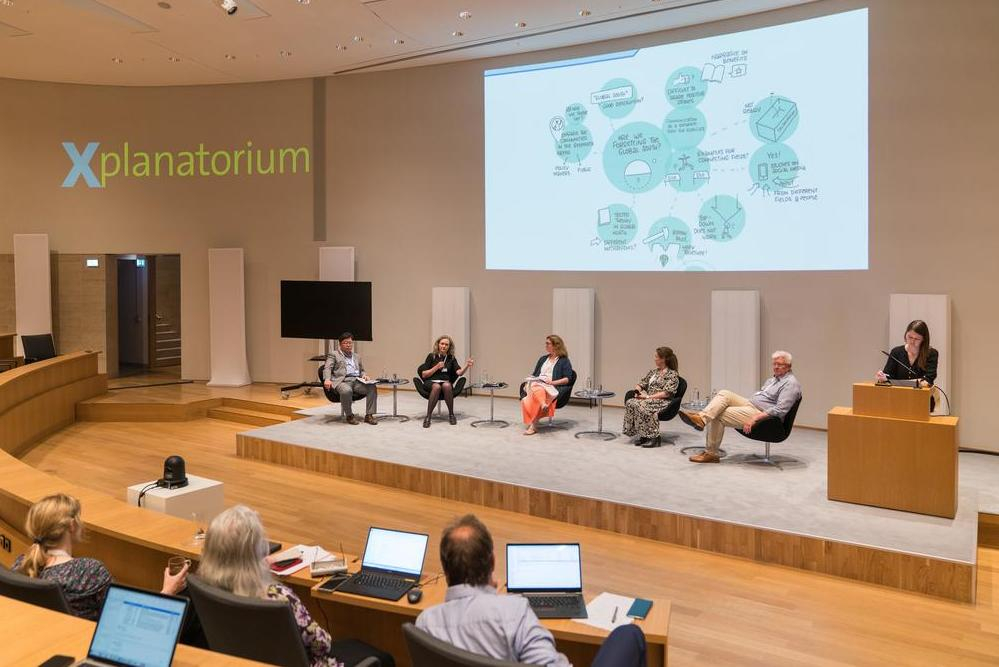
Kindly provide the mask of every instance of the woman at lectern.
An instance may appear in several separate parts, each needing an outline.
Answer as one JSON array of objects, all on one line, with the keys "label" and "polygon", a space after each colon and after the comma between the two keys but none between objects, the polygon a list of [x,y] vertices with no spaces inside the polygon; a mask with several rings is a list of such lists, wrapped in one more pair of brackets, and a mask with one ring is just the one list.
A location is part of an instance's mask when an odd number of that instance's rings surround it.
[{"label": "woman at lectern", "polygon": [[672,399],[679,385],[678,362],[676,355],[670,347],[660,347],[655,350],[654,360],[655,366],[635,386],[636,393],[634,397],[626,401],[622,433],[627,436],[640,436],[633,444],[648,447],[659,446],[660,434],[658,414]]},{"label": "woman at lectern", "polygon": [[[41,499],[28,510],[24,531],[33,542],[26,554],[18,557],[12,569],[31,578],[38,578],[58,582],[73,614],[91,620],[97,620],[111,582],[111,574],[101,561],[91,558],[73,556],[74,546],[83,539],[84,531],[80,500],[65,494],[54,494]],[[176,575],[170,575],[168,567],[164,570],[162,593],[176,595],[185,587],[188,567],[186,564]]]},{"label": "woman at lectern", "polygon": [[449,423],[454,426],[457,422],[453,412],[454,389],[459,377],[474,365],[474,360],[469,357],[464,366],[459,366],[454,353],[454,343],[450,336],[442,335],[435,342],[432,352],[428,354],[424,362],[418,369],[418,374],[428,391],[428,402],[427,413],[423,424],[423,428],[429,428],[433,411],[436,407],[441,396],[443,395],[449,414]]},{"label": "woman at lectern", "polygon": [[933,386],[937,375],[938,352],[930,346],[930,334],[926,323],[921,320],[914,320],[907,326],[904,336],[904,345],[892,349],[883,369],[876,374],[876,378],[880,383],[891,379],[918,379],[921,387]]},{"label": "woman at lectern", "polygon": [[557,401],[568,393],[573,371],[564,342],[560,336],[552,334],[545,338],[545,354],[539,358],[531,376],[524,385],[525,394],[521,401],[523,420],[527,427],[523,435],[532,435],[536,433],[536,425],[542,415],[554,416]]}]

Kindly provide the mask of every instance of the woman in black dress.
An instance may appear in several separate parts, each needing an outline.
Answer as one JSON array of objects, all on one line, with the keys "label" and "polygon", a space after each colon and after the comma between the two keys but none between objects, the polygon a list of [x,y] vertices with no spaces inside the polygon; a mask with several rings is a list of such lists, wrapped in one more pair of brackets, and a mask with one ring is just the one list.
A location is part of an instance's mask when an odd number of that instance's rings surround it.
[{"label": "woman in black dress", "polygon": [[453,410],[454,386],[458,378],[474,365],[474,360],[470,358],[466,361],[464,366],[459,366],[454,353],[454,343],[450,336],[444,334],[436,340],[432,352],[428,354],[425,361],[418,369],[418,374],[429,391],[427,414],[423,423],[423,428],[429,428],[431,421],[431,416],[442,394],[449,413],[449,423],[454,426],[457,422]]}]

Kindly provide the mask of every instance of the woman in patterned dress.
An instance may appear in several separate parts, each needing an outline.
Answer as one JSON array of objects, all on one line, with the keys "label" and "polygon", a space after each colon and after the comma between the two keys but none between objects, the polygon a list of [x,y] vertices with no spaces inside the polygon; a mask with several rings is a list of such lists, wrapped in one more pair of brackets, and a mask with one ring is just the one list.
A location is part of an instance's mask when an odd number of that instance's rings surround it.
[{"label": "woman in patterned dress", "polygon": [[660,436],[658,412],[666,406],[677,390],[679,382],[677,357],[670,347],[658,347],[654,353],[655,368],[649,371],[636,386],[637,395],[626,401],[623,430],[625,436],[639,436],[633,443],[638,446],[655,447],[660,445]]},{"label": "woman in patterned dress", "polygon": [[291,588],[275,580],[271,575],[267,561],[268,543],[258,514],[247,506],[237,505],[215,516],[206,532],[198,576],[207,583],[234,594],[247,597],[286,601],[290,606],[312,667],[349,667],[372,655],[379,658],[383,667],[394,667],[394,661],[390,655],[357,641],[349,641],[335,647],[328,631],[315,622],[301,600]]},{"label": "woman in patterned dress", "polygon": [[[25,525],[26,534],[33,542],[27,553],[16,560],[12,569],[29,577],[49,580],[58,582],[73,614],[91,620],[98,618],[111,581],[111,574],[100,560],[73,556],[74,546],[83,539],[84,530],[79,499],[65,494],[55,494],[39,500],[29,510]],[[187,565],[176,575],[170,575],[168,568],[164,569],[162,593],[175,595],[186,586]]]}]

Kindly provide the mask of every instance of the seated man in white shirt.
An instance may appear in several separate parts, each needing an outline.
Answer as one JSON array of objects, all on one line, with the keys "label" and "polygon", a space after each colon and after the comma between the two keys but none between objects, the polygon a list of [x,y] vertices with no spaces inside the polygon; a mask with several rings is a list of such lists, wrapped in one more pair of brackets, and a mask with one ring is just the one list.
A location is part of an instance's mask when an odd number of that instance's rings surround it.
[{"label": "seated man in white shirt", "polygon": [[[416,626],[431,635],[464,650],[497,659],[551,667],[572,667],[566,656],[558,652],[551,632],[542,626],[525,598],[517,595],[499,595],[493,574],[495,563],[493,541],[488,529],[473,515],[469,514],[455,521],[443,531],[440,547],[441,562],[448,585],[444,603],[427,609],[417,618]],[[636,624],[618,627],[608,636],[594,660],[592,667],[637,667],[646,665],[646,646],[644,634]]]}]

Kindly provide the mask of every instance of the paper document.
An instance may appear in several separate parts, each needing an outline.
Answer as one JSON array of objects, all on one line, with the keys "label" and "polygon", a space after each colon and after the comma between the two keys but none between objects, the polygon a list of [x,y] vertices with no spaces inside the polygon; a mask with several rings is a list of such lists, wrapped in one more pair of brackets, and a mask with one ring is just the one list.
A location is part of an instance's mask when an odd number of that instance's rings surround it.
[{"label": "paper document", "polygon": [[329,552],[318,546],[309,546],[299,544],[279,553],[272,555],[267,558],[268,563],[272,563],[293,558],[301,558],[301,562],[282,570],[271,570],[276,574],[283,576],[292,574],[300,570],[311,566],[312,562],[332,559],[333,555]]},{"label": "paper document", "polygon": [[586,605],[588,618],[584,619],[576,619],[577,622],[584,623],[599,628],[610,631],[620,626],[632,623],[633,619],[626,615],[636,598],[603,592]]},{"label": "paper document", "polygon": [[551,397],[557,396],[558,392],[557,388],[550,384],[543,383],[542,378],[535,376],[529,376],[524,379],[527,384],[524,390],[529,390],[533,383],[539,383]]}]

